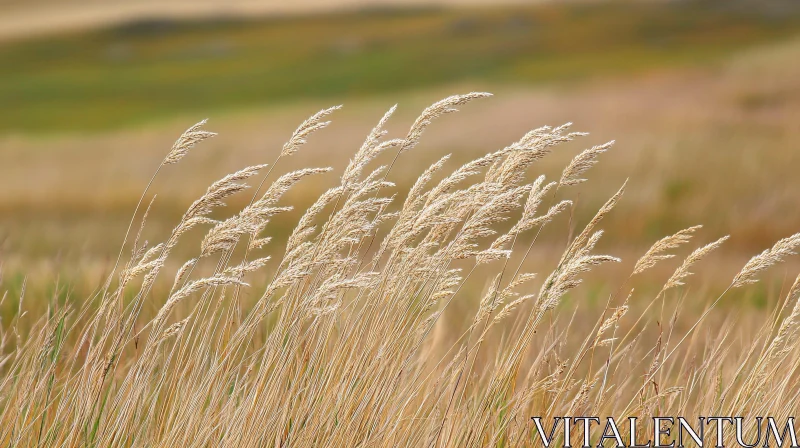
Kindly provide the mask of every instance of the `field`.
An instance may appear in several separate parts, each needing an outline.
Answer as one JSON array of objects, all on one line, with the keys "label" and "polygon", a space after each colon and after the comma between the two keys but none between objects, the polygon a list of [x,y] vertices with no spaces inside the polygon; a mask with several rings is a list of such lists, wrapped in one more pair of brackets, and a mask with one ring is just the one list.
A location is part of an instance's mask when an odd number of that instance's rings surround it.
[{"label": "field", "polygon": [[107,29],[0,44],[0,99],[6,106],[0,113],[0,131],[64,131],[101,130],[157,121],[182,113],[259,106],[308,98],[352,99],[384,92],[394,93],[457,82],[523,85],[584,80],[616,73],[629,75],[655,68],[698,63],[709,64],[737,50],[792,35],[800,25],[800,10],[794,2],[757,4],[742,8],[728,2],[687,2],[673,6],[658,4],[585,4],[503,8],[382,10],[328,15],[208,21],[143,20]]},{"label": "field", "polygon": [[[634,254],[662,234],[702,222],[710,235],[732,234],[724,260],[739,260],[793,231],[800,220],[796,202],[800,104],[800,44],[793,7],[780,2],[736,7],[726,3],[704,2],[667,5],[548,5],[461,10],[425,9],[214,22],[148,21],[115,28],[1,43],[0,96],[3,101],[0,144],[0,240],[6,281],[19,285],[26,274],[49,278],[103,270],[114,256],[141,191],[171,141],[188,124],[207,116],[220,136],[184,162],[185,169],[156,180],[160,194],[149,218],[154,239],[171,229],[185,208],[220,174],[271,158],[298,122],[311,111],[342,103],[334,125],[286,166],[342,166],[363,135],[391,104],[401,103],[388,131],[401,134],[421,109],[437,98],[460,91],[487,90],[496,94],[479,109],[468,110],[431,128],[415,159],[399,159],[392,180],[407,188],[420,168],[452,151],[455,164],[516,139],[532,127],[571,121],[598,141],[617,140],[602,176],[578,195],[588,209],[598,207],[624,178],[635,187],[610,220],[606,239]],[[289,194],[300,209],[337,180],[326,176]],[[554,176],[579,147],[573,146],[539,163],[540,172]],[[272,222],[276,238],[285,238],[298,214]],[[243,199],[233,198],[232,208],[244,206]],[[578,223],[590,216],[579,209]]]},{"label": "field", "polygon": [[[0,166],[0,446],[534,446],[530,416],[772,415],[781,418],[797,414],[798,302],[800,154],[800,9],[793,1],[791,2],[572,3],[489,7],[377,9],[285,17],[151,20],[0,42]],[[413,188],[421,173],[448,153],[450,157],[422,188]],[[331,166],[333,170],[304,176],[275,183],[285,172]],[[364,139],[394,104],[399,106],[383,125],[387,135]],[[309,115],[340,103],[344,107],[299,126]],[[463,179],[457,169],[475,159],[485,160]],[[196,129],[181,133],[205,117],[213,138]],[[242,176],[234,181],[213,184],[234,171]],[[265,236],[264,248],[247,244]],[[451,97],[468,91],[494,93]]]},{"label": "field", "polygon": [[[769,416],[792,427],[799,388],[795,355],[800,348],[800,277],[767,296],[771,312],[720,312],[722,298],[739,300],[769,270],[797,253],[800,232],[782,239],[743,263],[724,288],[705,287],[691,294],[687,283],[700,262],[730,238],[696,240],[701,226],[688,227],[661,238],[639,256],[627,277],[611,275],[602,268],[623,261],[602,248],[603,225],[630,187],[627,181],[579,228],[572,187],[580,184],[613,143],[596,144],[574,156],[551,182],[544,174],[531,181],[529,171],[563,145],[586,136],[565,126],[536,128],[509,145],[452,168],[446,155],[425,169],[398,203],[389,176],[395,164],[370,167],[383,154],[397,159],[415,151],[427,128],[443,117],[492,95],[476,92],[444,98],[425,109],[402,138],[384,139],[394,107],[383,116],[342,171],[340,184],[321,193],[280,245],[272,239],[271,219],[293,210],[284,203],[286,193],[303,181],[329,172],[330,168],[307,167],[271,177],[273,167],[301,152],[306,141],[325,129],[337,108],[324,109],[305,121],[290,136],[271,165],[252,165],[221,177],[192,203],[160,243],[149,243],[144,232],[155,196],[145,188],[139,223],[126,232],[130,255],[118,258],[94,292],[76,301],[71,286],[29,293],[25,279],[19,287],[2,344],[0,441],[9,446],[265,446],[539,446],[530,418],[601,414],[613,418],[698,415]],[[153,174],[178,164],[213,134],[201,122],[184,131]],[[633,289],[636,278],[675,257],[688,244],[692,250],[658,289]],[[185,236],[200,231],[200,247],[194,258],[166,263]],[[222,217],[212,213],[252,183],[258,187],[240,211]],[[786,438],[755,421],[742,434],[759,443],[766,434]],[[598,440],[587,428],[556,440]],[[536,244],[540,238],[566,242],[556,252]],[[529,270],[531,253],[537,266],[552,270],[547,276]],[[659,421],[643,427],[659,440]],[[714,436],[701,429],[699,439],[708,443]],[[589,288],[589,294],[571,295],[577,287]],[[586,282],[593,270],[606,274]]]},{"label": "field", "polygon": [[[607,165],[592,187],[579,187],[575,223],[585,222],[626,177],[634,188],[608,220],[605,240],[632,257],[661,235],[702,222],[708,235],[732,235],[706,279],[726,278],[746,256],[795,231],[800,218],[796,205],[800,102],[800,12],[793,2],[691,2],[672,4],[550,4],[500,7],[388,9],[299,16],[216,20],[146,20],[108,28],[0,42],[0,130],[0,250],[6,287],[17,294],[26,276],[49,280],[29,284],[48,291],[54,278],[80,279],[81,290],[90,289],[115,256],[141,191],[177,133],[205,116],[221,135],[184,162],[184,168],[155,180],[160,195],[149,216],[151,239],[162,238],[207,185],[224,173],[271,159],[300,120],[314,110],[343,103],[332,127],[284,166],[287,170],[312,165],[342,168],[361,138],[392,103],[401,104],[387,130],[399,136],[425,106],[436,99],[459,91],[484,90],[496,94],[480,107],[444,119],[431,128],[414,158],[398,159],[390,180],[407,189],[421,168],[450,152],[456,164],[517,139],[532,127],[572,122],[596,141],[618,140],[614,150],[604,156]],[[271,222],[276,241],[285,239],[304,206],[337,181],[335,176],[322,176],[288,194],[299,209]],[[541,173],[553,176],[581,148],[572,144],[538,164]],[[175,249],[190,257],[196,246],[188,243]],[[557,252],[564,240],[540,241]],[[245,198],[232,198],[231,211],[246,204]],[[761,304],[768,291],[761,291],[753,301]]]},{"label": "field", "polygon": [[[737,53],[707,66],[651,72],[640,75],[537,87],[467,80],[451,87],[432,87],[403,94],[396,130],[402,129],[426,103],[444,94],[476,88],[496,93],[482,111],[469,111],[432,129],[418,160],[400,161],[401,174],[450,151],[458,161],[508,142],[532,126],[572,121],[601,140],[616,138],[620,144],[608,156],[610,174],[597,181],[630,177],[638,192],[622,205],[628,214],[621,220],[626,242],[642,246],[661,232],[702,221],[716,233],[733,232],[736,247],[752,251],[790,230],[799,221],[793,199],[799,187],[793,172],[797,162],[798,68],[793,62],[800,51],[798,41],[787,41]],[[341,102],[346,104],[324,141],[312,142],[301,163],[341,166],[347,153],[359,144],[359,138],[394,100],[387,94],[364,98],[308,99],[292,103],[224,113],[184,113],[159,124],[97,133],[76,132],[49,135],[9,133],[0,140],[3,187],[0,196],[2,238],[7,256],[47,257],[54,252],[74,258],[100,258],[116,252],[117,241],[142,188],[171,140],[187,124],[209,115],[213,127],[223,135],[187,162],[191,167],[167,180],[151,221],[170,227],[181,208],[199,194],[207,183],[226,170],[260,162],[271,155],[306,113]],[[582,199],[595,206],[612,187],[584,192]],[[566,152],[543,164],[551,170],[570,156]],[[66,116],[74,105],[55,109]]]}]

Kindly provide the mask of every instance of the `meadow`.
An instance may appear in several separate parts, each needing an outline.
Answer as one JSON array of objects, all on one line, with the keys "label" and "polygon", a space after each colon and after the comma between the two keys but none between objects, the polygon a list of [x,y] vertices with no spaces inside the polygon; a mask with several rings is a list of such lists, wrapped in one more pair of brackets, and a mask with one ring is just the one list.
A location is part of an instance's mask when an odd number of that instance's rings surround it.
[{"label": "meadow", "polygon": [[[448,154],[431,164],[399,198],[389,178],[397,159],[412,155],[427,129],[443,117],[491,96],[476,92],[446,98],[426,108],[402,137],[388,138],[385,128],[396,108],[385,113],[341,172],[339,184],[324,191],[302,214],[284,242],[273,241],[269,231],[272,218],[291,211],[283,196],[302,182],[331,171],[327,166],[275,171],[326,128],[338,107],[323,109],[299,125],[269,164],[249,165],[216,180],[186,210],[161,243],[145,240],[148,215],[157,198],[149,185],[143,190],[116,260],[94,292],[76,301],[56,288],[49,297],[28,292],[26,282],[12,298],[16,309],[0,337],[0,442],[7,446],[424,446],[538,446],[530,416],[593,415],[642,418],[645,427],[652,416],[768,415],[782,422],[797,413],[800,278],[781,287],[767,312],[722,312],[717,306],[725,297],[757,285],[765,273],[796,254],[800,233],[788,235],[743,263],[722,290],[688,288],[702,260],[728,242],[729,235],[706,237],[697,224],[661,238],[637,256],[627,276],[603,275],[605,267],[623,261],[600,244],[606,217],[612,215],[630,187],[625,180],[590,219],[577,223],[572,188],[582,184],[615,142],[597,142],[577,154],[552,178],[536,173],[537,164],[569,142],[587,139],[568,124],[532,129],[516,141],[464,164],[452,164]],[[179,163],[215,134],[201,122],[184,131],[164,157],[151,180]],[[632,288],[635,278],[667,263],[671,272],[656,291]],[[166,262],[186,234],[201,232],[194,257]],[[604,290],[592,299],[573,293],[591,273],[600,274]],[[249,197],[242,208],[223,217],[212,214],[234,195]],[[554,232],[564,241],[558,251],[539,250],[538,241]],[[530,271],[526,262],[531,253],[545,256],[542,272]],[[754,425],[742,431],[747,441],[761,441],[764,434]],[[385,155],[393,161],[374,166]],[[699,437],[713,440],[708,430]]]},{"label": "meadow", "polygon": [[[314,15],[206,20],[143,20],[114,27],[0,42],[0,179],[0,247],[7,266],[20,257],[30,262],[59,258],[75,264],[112,257],[126,220],[164,147],[185,124],[208,116],[224,136],[191,160],[189,169],[164,180],[162,195],[150,222],[167,230],[188,202],[223,170],[262,161],[310,110],[346,103],[331,139],[308,148],[308,160],[340,166],[380,112],[402,99],[397,121],[409,123],[424,105],[458,90],[489,90],[497,93],[486,113],[464,116],[459,123],[446,122],[434,131],[419,160],[400,163],[396,183],[409,183],[419,167],[450,151],[459,162],[516,138],[533,126],[573,120],[600,138],[618,138],[621,147],[610,163],[611,177],[632,177],[640,196],[632,199],[620,232],[624,243],[641,247],[660,233],[702,221],[718,232],[734,232],[744,250],[752,250],[788,232],[797,221],[792,200],[799,186],[792,173],[796,158],[798,103],[798,37],[800,14],[794,1],[552,4],[495,7],[378,9]],[[591,206],[599,205],[608,189],[591,189],[580,196]],[[565,155],[542,168],[554,172],[567,159]],[[301,203],[314,199],[312,191],[294,197]]]},{"label": "meadow", "polygon": [[430,7],[383,9],[310,15],[258,18],[223,17],[213,20],[143,19],[109,28],[0,43],[0,100],[6,107],[0,110],[0,131],[34,131],[39,132],[101,130],[158,121],[180,113],[243,108],[308,99],[358,98],[385,92],[401,92],[468,81],[523,85],[584,80],[611,74],[632,74],[650,69],[712,62],[743,48],[792,36],[800,25],[800,10],[794,1],[755,2],[601,3],[552,4],[454,9]]},{"label": "meadow", "polygon": [[797,415],[798,359],[800,188],[800,11],[794,1],[759,2],[576,3],[451,9],[435,7],[363,10],[311,15],[205,20],[156,19],[0,43],[0,165],[0,446],[537,446],[530,416],[589,415],[648,418],[655,415]]}]

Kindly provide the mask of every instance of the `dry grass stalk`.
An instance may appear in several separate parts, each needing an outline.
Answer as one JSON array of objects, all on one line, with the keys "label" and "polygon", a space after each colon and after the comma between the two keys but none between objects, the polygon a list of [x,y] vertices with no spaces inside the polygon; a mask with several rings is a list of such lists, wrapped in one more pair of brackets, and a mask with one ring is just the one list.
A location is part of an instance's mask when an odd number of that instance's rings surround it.
[{"label": "dry grass stalk", "polygon": [[800,243],[800,232],[791,236],[778,241],[773,247],[750,259],[732,281],[732,287],[739,287],[757,282],[756,275],[771,266],[782,261],[786,256],[795,254],[794,250]]},{"label": "dry grass stalk", "polygon": [[174,144],[170,152],[168,153],[163,162],[164,165],[173,164],[179,162],[189,151],[193,147],[200,142],[216,135],[216,133],[203,130],[202,128],[208,120],[204,119],[186,130],[178,139]]},{"label": "dry grass stalk", "polygon": [[698,225],[680,231],[672,235],[663,238],[655,243],[637,262],[634,268],[632,275],[638,274],[654,266],[660,261],[672,258],[676,255],[663,253],[676,248],[690,240],[694,232],[703,227]]}]

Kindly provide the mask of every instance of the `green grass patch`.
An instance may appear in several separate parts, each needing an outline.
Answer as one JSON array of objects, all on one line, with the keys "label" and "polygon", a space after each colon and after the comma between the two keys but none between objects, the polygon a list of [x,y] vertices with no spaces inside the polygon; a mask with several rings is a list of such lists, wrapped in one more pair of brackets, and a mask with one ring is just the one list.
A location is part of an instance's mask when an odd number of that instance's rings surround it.
[{"label": "green grass patch", "polygon": [[139,21],[114,28],[0,43],[0,132],[16,131],[35,132],[103,130],[156,120],[173,114],[267,105],[304,98],[339,98],[441,85],[452,82],[539,83],[568,81],[601,75],[626,73],[679,64],[707,63],[745,46],[782,38],[800,31],[800,5],[793,1],[733,2],[720,0],[691,2],[583,4],[557,4],[460,10],[439,9],[377,10],[312,16],[263,18],[256,20],[221,19],[213,21]]}]

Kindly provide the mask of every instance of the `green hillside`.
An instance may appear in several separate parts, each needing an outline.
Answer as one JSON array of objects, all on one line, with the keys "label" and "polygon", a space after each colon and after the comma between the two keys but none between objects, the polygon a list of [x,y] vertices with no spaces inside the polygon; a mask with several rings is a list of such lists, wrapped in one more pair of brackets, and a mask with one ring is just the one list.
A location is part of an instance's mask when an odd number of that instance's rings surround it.
[{"label": "green hillside", "polygon": [[706,64],[738,48],[800,33],[800,5],[796,2],[755,2],[703,1],[654,4],[633,3],[548,5],[460,10],[435,9],[375,10],[326,15],[248,20],[223,18],[212,22],[141,21],[114,28],[0,44],[0,128],[0,132],[40,132],[102,130],[155,120],[181,112],[260,106],[305,97],[340,97],[416,88],[467,80],[518,83],[560,82],[594,76],[627,73],[678,64]]}]

